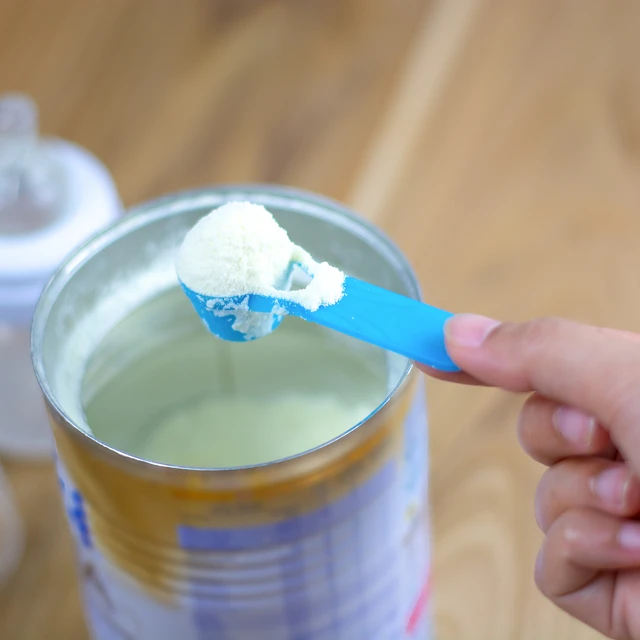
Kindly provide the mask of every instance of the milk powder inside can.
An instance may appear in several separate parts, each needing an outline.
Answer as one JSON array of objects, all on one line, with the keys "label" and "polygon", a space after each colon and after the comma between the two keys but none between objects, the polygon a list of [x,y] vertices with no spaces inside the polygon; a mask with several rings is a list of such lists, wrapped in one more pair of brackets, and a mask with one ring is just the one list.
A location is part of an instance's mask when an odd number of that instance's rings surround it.
[{"label": "milk powder inside can", "polygon": [[188,229],[211,209],[236,199],[264,205],[297,244],[350,274],[405,295],[420,295],[410,266],[383,233],[334,202],[303,192],[264,185],[210,189],[171,196],[142,206],[74,254],[57,273],[40,301],[33,328],[34,367],[46,397],[56,442],[61,487],[79,557],[89,627],[96,640],[164,638],[209,639],[335,640],[431,638],[428,613],[430,565],[427,495],[427,432],[423,388],[405,359],[290,317],[271,335],[248,344],[224,343],[209,335],[178,287],[174,266],[175,253]]}]

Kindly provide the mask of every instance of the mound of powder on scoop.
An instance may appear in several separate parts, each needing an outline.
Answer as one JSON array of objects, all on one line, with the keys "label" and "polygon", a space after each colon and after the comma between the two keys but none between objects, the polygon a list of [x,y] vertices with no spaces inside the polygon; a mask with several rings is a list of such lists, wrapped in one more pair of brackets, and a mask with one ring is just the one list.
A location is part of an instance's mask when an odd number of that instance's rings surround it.
[{"label": "mound of powder on scoop", "polygon": [[[188,233],[179,251],[177,261],[177,274],[182,283],[194,291],[207,296],[226,297],[256,294],[275,296],[296,302],[313,312],[321,305],[332,305],[343,296],[344,273],[325,262],[319,264],[303,249],[292,243],[284,229],[280,227],[269,211],[262,206],[246,202],[230,202],[213,211],[199,221]],[[280,289],[285,283],[291,262],[299,263],[312,278],[306,288],[290,291]]]}]

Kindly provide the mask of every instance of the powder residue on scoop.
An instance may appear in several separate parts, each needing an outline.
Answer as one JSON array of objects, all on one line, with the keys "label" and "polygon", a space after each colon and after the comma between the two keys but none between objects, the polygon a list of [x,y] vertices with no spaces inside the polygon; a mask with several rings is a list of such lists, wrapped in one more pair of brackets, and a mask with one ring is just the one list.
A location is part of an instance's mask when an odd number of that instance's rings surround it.
[{"label": "powder residue on scoop", "polygon": [[[293,301],[313,312],[321,306],[335,304],[343,296],[344,275],[340,270],[325,262],[317,263],[305,250],[291,242],[285,230],[280,227],[269,211],[262,206],[246,202],[230,202],[213,211],[199,221],[187,234],[178,254],[177,263],[177,274],[182,283],[194,291],[207,296],[226,297],[256,294],[275,296]],[[306,288],[290,291],[284,289],[291,263],[299,263],[312,278]]]}]

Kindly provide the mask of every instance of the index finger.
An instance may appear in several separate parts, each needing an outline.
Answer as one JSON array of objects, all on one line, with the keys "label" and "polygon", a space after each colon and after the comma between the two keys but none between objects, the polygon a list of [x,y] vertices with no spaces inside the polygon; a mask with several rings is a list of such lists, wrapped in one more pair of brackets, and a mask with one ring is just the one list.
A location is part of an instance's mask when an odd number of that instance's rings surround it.
[{"label": "index finger", "polygon": [[[611,432],[612,438],[626,459],[637,460],[636,470],[640,471],[640,337],[634,334],[589,326],[565,320],[551,318],[534,320],[526,323],[501,323],[481,316],[461,315],[452,318],[446,325],[447,349],[451,357],[463,370],[464,374],[457,374],[457,380],[464,382],[473,381],[514,391],[536,391],[557,402],[579,408],[593,416]],[[456,376],[443,376],[447,379],[456,380]]]}]

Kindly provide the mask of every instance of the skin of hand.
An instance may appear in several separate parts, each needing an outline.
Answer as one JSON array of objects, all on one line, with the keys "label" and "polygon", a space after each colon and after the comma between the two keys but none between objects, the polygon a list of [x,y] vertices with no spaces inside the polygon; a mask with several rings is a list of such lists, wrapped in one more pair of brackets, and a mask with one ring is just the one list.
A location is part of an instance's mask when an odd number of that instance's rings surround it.
[{"label": "skin of hand", "polygon": [[604,634],[617,640],[640,640],[640,450],[640,335],[611,329],[593,327],[559,319],[541,319],[519,324],[500,322],[476,315],[458,315],[449,320],[445,328],[447,351],[463,372],[447,374],[417,365],[432,377],[455,382],[495,386],[511,391],[531,393],[520,414],[518,436],[526,453],[548,467],[539,483],[535,500],[536,520],[546,537],[536,560],[535,579],[540,590],[559,607]]}]

